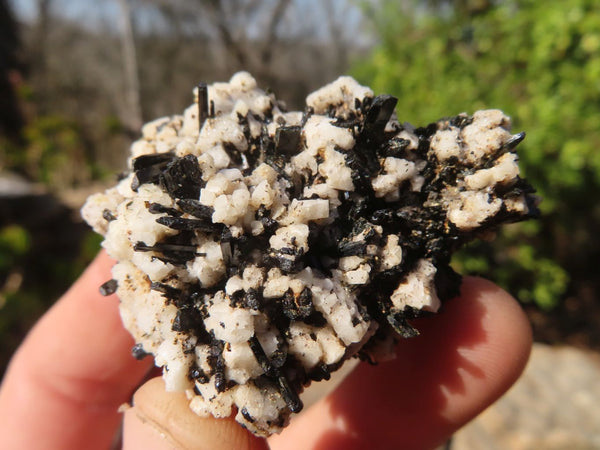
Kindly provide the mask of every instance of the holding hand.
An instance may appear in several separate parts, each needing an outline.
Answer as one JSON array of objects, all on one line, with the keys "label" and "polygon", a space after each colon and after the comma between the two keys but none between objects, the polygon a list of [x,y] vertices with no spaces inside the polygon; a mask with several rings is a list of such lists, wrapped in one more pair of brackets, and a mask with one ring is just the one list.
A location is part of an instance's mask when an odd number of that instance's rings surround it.
[{"label": "holding hand", "polygon": [[119,406],[130,401],[135,390],[134,407],[125,413],[123,444],[126,449],[333,449],[428,449],[440,444],[504,393],[520,375],[527,361],[531,345],[531,331],[525,316],[514,299],[495,285],[482,279],[465,278],[460,297],[447,302],[441,314],[414,321],[421,336],[399,342],[396,360],[376,366],[360,364],[333,392],[296,417],[284,432],[266,440],[255,437],[231,420],[198,417],[189,409],[184,393],[166,393],[161,378],[153,378],[138,389],[153,365],[150,358],[138,362],[129,354],[134,342],[120,322],[117,296],[102,297],[97,289],[110,275],[111,260],[102,252],[73,286],[36,325],[14,356],[0,388],[0,431],[3,449],[108,449],[113,441],[121,420]]}]

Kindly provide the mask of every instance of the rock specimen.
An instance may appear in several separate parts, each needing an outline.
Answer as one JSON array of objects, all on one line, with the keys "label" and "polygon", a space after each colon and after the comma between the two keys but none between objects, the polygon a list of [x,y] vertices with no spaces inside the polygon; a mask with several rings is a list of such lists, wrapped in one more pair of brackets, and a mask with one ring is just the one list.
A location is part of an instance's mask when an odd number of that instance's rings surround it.
[{"label": "rock specimen", "polygon": [[461,279],[449,266],[451,254],[466,242],[497,227],[501,223],[526,219],[537,212],[531,187],[520,176],[514,149],[525,133],[510,134],[510,119],[498,110],[477,111],[473,116],[462,114],[419,128],[397,122],[394,112],[397,100],[389,95],[378,95],[345,76],[309,95],[304,112],[288,112],[274,96],[259,89],[249,73],[238,73],[228,82],[196,87],[196,102],[181,115],[159,119],[144,126],[142,138],[131,146],[130,171],[115,187],[90,197],[82,210],[85,220],[105,238],[103,246],[116,261],[112,279],[102,286],[103,294],[118,293],[123,323],[136,339],[133,356],[154,355],[156,364],[163,367],[167,390],[186,391],[192,410],[201,415],[231,416],[259,436],[278,432],[302,406],[299,395],[308,383],[325,379],[352,356],[375,362],[393,357],[395,341],[418,334],[409,320],[438,310],[443,301],[457,295]]}]

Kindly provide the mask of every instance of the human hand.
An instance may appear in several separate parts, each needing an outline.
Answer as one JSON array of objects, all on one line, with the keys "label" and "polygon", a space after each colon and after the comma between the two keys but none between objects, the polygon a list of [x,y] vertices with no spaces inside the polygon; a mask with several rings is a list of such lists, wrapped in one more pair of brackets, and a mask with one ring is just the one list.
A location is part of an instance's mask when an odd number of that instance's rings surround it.
[{"label": "human hand", "polygon": [[[331,393],[296,417],[282,433],[267,440],[256,438],[231,419],[200,418],[189,409],[183,393],[166,393],[160,377],[148,381],[135,393],[134,406],[125,413],[123,443],[124,449],[266,449],[385,449],[389,448],[424,449],[435,447],[502,395],[520,375],[527,361],[531,345],[530,327],[518,304],[506,293],[488,281],[465,277],[460,298],[447,302],[441,314],[415,321],[421,336],[399,342],[396,360],[375,366],[361,364]],[[100,297],[98,285],[110,278],[109,270],[113,262],[102,253],[63,297],[38,323],[13,357],[0,390],[0,433],[3,449],[107,449],[113,441],[121,420],[119,405],[128,402],[151,368],[151,360],[136,361],[129,355],[133,341],[120,322],[117,297]]]}]

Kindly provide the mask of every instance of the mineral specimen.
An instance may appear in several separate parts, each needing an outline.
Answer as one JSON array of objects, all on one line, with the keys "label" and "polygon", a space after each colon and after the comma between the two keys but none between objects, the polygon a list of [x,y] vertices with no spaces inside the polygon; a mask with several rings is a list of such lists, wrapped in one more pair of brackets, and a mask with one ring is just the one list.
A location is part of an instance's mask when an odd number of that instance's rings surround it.
[{"label": "mineral specimen", "polygon": [[451,254],[464,243],[497,227],[500,223],[523,220],[537,213],[530,185],[521,178],[514,149],[525,133],[510,134],[510,119],[498,110],[477,111],[473,116],[462,114],[419,128],[399,123],[394,114],[397,99],[386,95],[379,96],[345,76],[309,95],[304,112],[288,112],[275,97],[260,90],[249,73],[238,73],[228,82],[196,87],[196,102],[181,115],[159,119],[143,126],[143,137],[131,146],[130,173],[111,189],[90,197],[82,210],[85,220],[104,237],[103,247],[117,262],[102,292],[119,294],[122,320],[137,342],[132,352],[138,359],[152,353],[157,366],[162,366],[167,390],[187,392],[191,409],[200,415],[231,416],[259,436],[278,432],[302,406],[299,395],[310,382],[326,379],[348,359],[354,356],[373,362],[393,357],[395,341],[418,334],[409,320],[438,310],[443,301],[457,295],[461,279],[449,266]]}]

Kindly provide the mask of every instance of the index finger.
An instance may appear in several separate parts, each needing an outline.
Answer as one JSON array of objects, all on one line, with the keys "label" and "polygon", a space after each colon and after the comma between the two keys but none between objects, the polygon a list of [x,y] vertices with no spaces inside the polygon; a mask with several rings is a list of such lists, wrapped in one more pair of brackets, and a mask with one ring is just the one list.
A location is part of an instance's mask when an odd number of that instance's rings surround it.
[{"label": "index finger", "polygon": [[121,323],[116,296],[102,297],[97,288],[109,278],[113,261],[103,253],[97,257],[80,278],[35,326],[12,359],[0,390],[0,432],[5,448],[33,448],[64,449],[68,448],[107,449],[113,439],[120,420],[117,410],[120,404],[129,400],[134,389],[140,382],[151,365],[150,361],[137,362],[131,355],[130,350],[134,342]]}]

